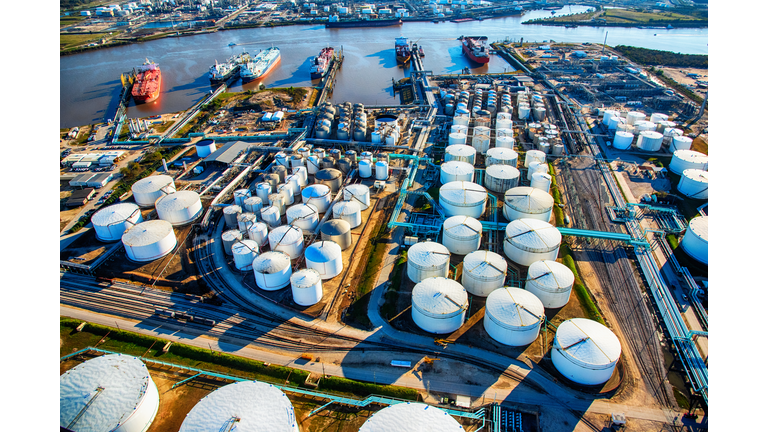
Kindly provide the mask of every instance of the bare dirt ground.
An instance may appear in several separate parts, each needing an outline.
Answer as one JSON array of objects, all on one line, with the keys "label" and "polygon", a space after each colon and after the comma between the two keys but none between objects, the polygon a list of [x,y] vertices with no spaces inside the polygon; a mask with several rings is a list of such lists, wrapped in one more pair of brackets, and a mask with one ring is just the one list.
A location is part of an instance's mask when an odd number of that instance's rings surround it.
[{"label": "bare dirt ground", "polygon": [[[681,84],[691,86],[691,90],[699,96],[703,97],[707,90],[706,88],[697,87],[696,81],[708,82],[708,69],[689,68],[669,67],[665,66],[656,68],[663,70],[665,75]],[[691,77],[687,75],[689,73],[694,73],[699,75],[699,78]]]}]

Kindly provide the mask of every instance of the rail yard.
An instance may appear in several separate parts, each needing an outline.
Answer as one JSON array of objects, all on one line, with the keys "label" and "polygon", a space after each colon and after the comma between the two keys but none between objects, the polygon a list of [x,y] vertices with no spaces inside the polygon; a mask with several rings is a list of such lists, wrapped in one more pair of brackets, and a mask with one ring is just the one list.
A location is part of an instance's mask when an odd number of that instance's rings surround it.
[{"label": "rail yard", "polygon": [[[337,55],[318,87],[301,94],[296,106],[261,113],[247,97],[228,94],[225,83],[183,114],[164,117],[164,132],[142,126],[142,138],[120,137],[125,118],[122,102],[111,126],[112,139],[97,140],[88,151],[126,151],[122,166],[147,170],[126,180],[129,170],[115,177],[120,192],[103,206],[85,205],[93,215],[85,227],[70,234],[62,222],[60,299],[61,315],[182,344],[302,370],[323,380],[335,377],[417,389],[425,413],[437,407],[468,431],[623,430],[699,430],[708,428],[706,97],[702,106],[648,78],[643,69],[604,47],[578,43],[546,46],[497,42],[486,47],[509,62],[515,73],[434,75],[414,43],[410,51],[410,76],[392,85],[404,104],[383,106],[328,102],[343,56]],[[312,397],[318,408],[288,412],[292,430],[315,430],[317,417],[333,411],[360,414],[342,430],[373,430],[405,401],[395,398],[377,398],[375,408],[307,383],[293,387],[288,380],[273,383],[293,401]],[[152,376],[168,367],[177,368],[185,383],[216,378],[206,402],[244,378],[171,364],[159,356],[141,357]],[[93,346],[61,358],[73,371],[112,353]],[[183,411],[172,426],[187,431]],[[73,426],[89,407],[70,418]],[[414,412],[414,424],[429,420]]]}]

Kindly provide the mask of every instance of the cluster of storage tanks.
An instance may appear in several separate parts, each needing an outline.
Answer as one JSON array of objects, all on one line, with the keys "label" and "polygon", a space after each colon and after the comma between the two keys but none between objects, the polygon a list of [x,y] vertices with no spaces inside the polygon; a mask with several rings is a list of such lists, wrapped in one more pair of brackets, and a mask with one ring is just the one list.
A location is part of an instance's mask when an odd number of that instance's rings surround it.
[{"label": "cluster of storage tanks", "polygon": [[602,123],[610,131],[614,131],[613,147],[620,150],[630,149],[633,145],[636,149],[653,152],[659,151],[663,145],[667,145],[672,153],[677,150],[690,150],[692,143],[692,139],[683,135],[684,131],[676,127],[676,123],[668,120],[668,115],[660,113],[652,113],[649,119],[646,119],[646,114],[636,111],[625,111],[607,110],[599,109],[598,114],[602,116]]},{"label": "cluster of storage tanks", "polygon": [[375,144],[398,145],[404,132],[401,128],[403,121],[399,116],[390,114],[382,114],[375,117],[373,127],[369,127],[369,120],[363,104],[348,102],[335,106],[328,101],[320,105],[314,131],[315,137],[321,139],[334,139],[344,141],[369,141]]}]

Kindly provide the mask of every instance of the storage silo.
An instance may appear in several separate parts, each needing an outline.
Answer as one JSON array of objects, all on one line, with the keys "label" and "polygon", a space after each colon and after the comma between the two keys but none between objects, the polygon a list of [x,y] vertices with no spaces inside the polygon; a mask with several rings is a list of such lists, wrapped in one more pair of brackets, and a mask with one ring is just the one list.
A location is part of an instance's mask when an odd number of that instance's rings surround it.
[{"label": "storage silo", "polygon": [[359,432],[444,432],[448,431],[463,432],[463,426],[446,412],[438,408],[421,403],[406,402],[388,406],[375,413],[360,427]]},{"label": "storage silo", "polygon": [[269,199],[270,206],[276,208],[281,216],[285,214],[286,205],[285,200],[285,196],[280,193],[269,194],[268,200]]},{"label": "storage silo", "polygon": [[155,206],[157,212],[158,218],[169,222],[174,226],[179,226],[188,224],[192,222],[202,214],[203,210],[202,204],[198,193],[193,191],[178,191],[162,197],[156,201]]},{"label": "storage silo", "polygon": [[539,150],[530,150],[526,152],[524,164],[525,167],[528,168],[532,162],[546,163],[546,154]]},{"label": "storage silo", "polygon": [[474,165],[475,161],[476,154],[476,150],[474,147],[466,145],[450,145],[445,148],[445,162],[454,161],[461,161],[469,163],[470,165]]},{"label": "storage silo", "polygon": [[299,183],[298,181],[300,187],[306,187],[308,183],[308,173],[306,168],[304,167],[298,167],[293,169],[293,175],[298,176],[299,180]]},{"label": "storage silo", "polygon": [[197,155],[200,158],[204,158],[216,151],[216,143],[212,140],[202,140],[197,142],[195,146]]},{"label": "storage silo", "polygon": [[456,144],[465,145],[466,143],[467,135],[464,133],[459,132],[455,133],[449,133],[448,141],[448,145],[458,145]]},{"label": "storage silo", "polygon": [[288,255],[280,251],[267,251],[257,256],[252,263],[256,283],[258,287],[266,291],[274,291],[283,288],[289,284],[292,272],[291,259]]},{"label": "storage silo", "polygon": [[475,183],[460,181],[456,181],[445,184],[439,189],[439,203],[448,216],[464,215],[476,218],[480,218],[484,211],[488,197],[485,188]]},{"label": "storage silo", "polygon": [[660,133],[653,131],[641,131],[639,135],[636,146],[641,150],[650,151],[656,151],[660,150],[662,142],[663,137]]},{"label": "storage silo", "polygon": [[257,214],[258,215],[263,205],[263,202],[261,198],[257,196],[252,196],[245,199],[243,208],[245,212]]},{"label": "storage silo", "polygon": [[307,166],[308,174],[314,175],[315,174],[320,170],[320,164],[319,159],[316,155],[312,155],[307,158],[306,163],[307,161]]},{"label": "storage silo", "polygon": [[130,260],[138,262],[148,262],[163,257],[172,251],[177,246],[177,240],[171,223],[163,220],[152,220],[145,221],[131,227],[122,235],[121,239],[126,251],[126,255]]},{"label": "storage silo", "polygon": [[688,150],[691,148],[693,140],[689,137],[685,136],[675,136],[671,138],[670,149],[673,152],[680,150]]},{"label": "storage silo", "polygon": [[270,245],[270,249],[273,251],[282,251],[292,259],[299,258],[304,250],[304,240],[301,228],[291,225],[284,225],[276,228],[269,232],[268,237]]},{"label": "storage silo", "polygon": [[450,129],[450,133],[462,133],[467,134],[468,130],[468,126],[466,125],[454,125],[456,124],[452,125]]},{"label": "storage silo", "polygon": [[508,265],[506,260],[500,255],[490,251],[480,250],[468,253],[463,260],[462,276],[461,283],[468,292],[474,295],[486,297],[493,291],[499,288],[503,287],[507,273]]},{"label": "storage silo", "polygon": [[232,246],[231,251],[233,256],[235,268],[240,271],[248,271],[252,270],[252,265],[253,261],[259,253],[259,244],[255,241],[249,239],[245,239],[237,242]]},{"label": "storage silo", "polygon": [[328,211],[332,200],[331,193],[331,189],[328,185],[322,184],[312,184],[302,190],[302,202],[305,204],[310,204],[316,208],[319,213],[324,213]]},{"label": "storage silo", "polygon": [[333,215],[334,219],[339,219],[347,221],[350,225],[352,229],[362,224],[361,205],[356,201],[339,201],[333,205]]},{"label": "storage silo", "polygon": [[467,216],[460,215],[447,218],[443,224],[443,244],[452,254],[465,255],[479,249],[482,237],[482,225],[477,219]]},{"label": "storage silo", "polygon": [[233,229],[222,232],[222,243],[225,254],[232,256],[232,248],[235,244],[243,239],[242,233],[238,229]]},{"label": "storage silo", "polygon": [[260,216],[261,220],[265,222],[270,228],[275,228],[281,225],[281,217],[280,212],[278,208],[270,205],[271,206],[263,207],[260,211]]},{"label": "storage silo", "polygon": [[687,254],[700,262],[708,265],[708,216],[697,216],[691,220],[680,244],[680,245]]},{"label": "storage silo", "polygon": [[319,214],[316,208],[310,204],[296,204],[296,205],[289,207],[286,211],[287,224],[296,226],[302,229],[303,231],[312,232],[316,229],[319,222]]},{"label": "storage silo", "polygon": [[613,143],[613,147],[619,150],[625,150],[630,148],[635,135],[630,132],[621,131],[617,131],[615,135]]},{"label": "storage silo", "polygon": [[200,400],[185,417],[179,432],[222,431],[252,432],[261,431],[290,432],[300,432],[292,403],[281,390],[273,385],[257,381],[240,381],[220,387]]},{"label": "storage silo", "polygon": [[430,241],[416,243],[408,248],[407,255],[407,274],[410,280],[417,283],[427,278],[434,277],[447,277],[449,272],[450,260],[450,252],[444,245]]},{"label": "storage silo", "polygon": [[237,228],[237,218],[240,213],[242,213],[242,207],[235,205],[231,205],[223,208],[223,214],[226,226],[229,228]]},{"label": "storage silo", "polygon": [[495,143],[496,143],[496,147],[501,148],[507,148],[512,149],[514,148],[514,144],[515,142],[513,137],[509,136],[499,136],[497,135]]},{"label": "storage silo", "polygon": [[159,392],[145,364],[138,358],[130,355],[116,354],[108,354],[85,361],[60,375],[60,403],[59,410],[61,430],[86,431],[98,431],[143,432],[150,428],[159,408]]},{"label": "storage silo", "polygon": [[280,184],[277,189],[277,194],[282,195],[284,204],[285,204],[286,208],[294,203],[294,193],[293,195],[294,190],[292,184]]},{"label": "storage silo", "polygon": [[442,184],[445,184],[456,181],[461,181],[472,182],[474,178],[474,167],[469,163],[457,160],[454,160],[441,164],[440,179]]},{"label": "storage silo", "polygon": [[432,333],[439,334],[450,333],[460,328],[463,323],[468,307],[468,294],[462,285],[454,280],[443,277],[429,277],[417,283],[414,287],[412,293],[412,317],[415,324],[423,330]]},{"label": "storage silo", "polygon": [[238,189],[233,192],[234,200],[234,204],[243,207],[245,199],[246,199],[251,196],[251,193],[249,189]]},{"label": "storage silo", "polygon": [[612,331],[598,322],[582,318],[573,318],[563,322],[558,326],[553,343],[551,354],[552,361],[556,369],[567,378],[579,384],[588,385],[597,385],[605,383],[610,378],[621,355],[621,345],[618,339]]},{"label": "storage silo", "polygon": [[247,235],[249,239],[255,241],[259,246],[263,246],[267,243],[268,239],[268,227],[266,223],[262,222],[256,222],[249,227],[247,231]]},{"label": "storage silo", "polygon": [[96,212],[91,218],[94,228],[96,237],[101,241],[106,242],[111,242],[120,240],[125,231],[133,226],[143,222],[142,214],[138,205],[128,202],[124,202],[105,207]]},{"label": "storage silo", "polygon": [[541,301],[545,308],[559,308],[564,306],[568,303],[575,278],[574,275],[568,267],[553,260],[542,260],[534,262],[530,265],[525,285],[525,289],[538,297]]},{"label": "storage silo", "polygon": [[503,247],[506,256],[519,265],[528,266],[539,260],[556,260],[562,238],[558,229],[548,223],[537,219],[524,218],[515,220],[509,223],[506,228],[506,234]]},{"label": "storage silo", "polygon": [[510,287],[505,287],[493,291],[488,296],[486,302],[486,309],[483,322],[484,327],[489,336],[501,344],[512,346],[523,346],[534,342],[537,338],[545,316],[543,303],[534,295],[526,290]]},{"label": "storage silo", "polygon": [[141,179],[134,183],[131,188],[136,204],[142,207],[152,207],[157,199],[177,191],[172,177],[165,175],[156,175]]},{"label": "storage silo", "polygon": [[525,218],[537,219],[546,222],[550,220],[554,202],[552,196],[540,189],[526,186],[520,186],[507,190],[505,194],[503,211],[505,218],[510,221]]},{"label": "storage silo", "polygon": [[652,113],[649,120],[654,123],[658,123],[661,121],[667,121],[669,117],[668,115],[661,113]]},{"label": "storage silo", "polygon": [[537,172],[532,175],[530,184],[533,188],[542,190],[543,191],[549,193],[550,188],[552,179],[552,177],[549,173]]},{"label": "storage silo", "polygon": [[361,178],[369,178],[373,175],[372,170],[373,170],[371,161],[366,159],[361,159],[359,162],[359,169],[358,173]]},{"label": "storage silo", "polygon": [[238,215],[237,220],[237,229],[245,234],[251,226],[259,220],[256,214],[248,212],[245,212]]},{"label": "storage silo", "polygon": [[340,219],[331,219],[322,223],[320,230],[322,240],[327,241],[332,241],[339,245],[343,251],[352,246],[351,227],[348,222]]},{"label": "storage silo", "polygon": [[333,194],[337,192],[341,186],[342,182],[342,174],[339,170],[332,168],[326,168],[318,171],[315,175],[315,182],[319,184],[324,184],[328,186]]},{"label": "storage silo", "polygon": [[352,184],[344,187],[343,192],[343,201],[355,201],[359,203],[362,210],[367,210],[370,206],[370,190],[368,186],[361,184]]},{"label": "storage silo", "polygon": [[389,167],[388,163],[384,160],[378,160],[375,164],[375,180],[387,180],[389,175]]},{"label": "storage silo", "polygon": [[678,150],[673,153],[673,156],[669,166],[669,170],[677,174],[681,174],[688,169],[692,169],[705,170],[708,163],[708,156],[700,152],[689,150]]},{"label": "storage silo", "polygon": [[486,153],[485,163],[486,167],[493,165],[508,165],[516,167],[518,162],[518,155],[516,151],[508,148],[495,147],[488,150]]},{"label": "storage silo", "polygon": [[485,185],[487,189],[497,193],[501,193],[515,187],[519,184],[520,172],[516,167],[508,165],[491,165],[486,168],[485,175]]},{"label": "storage silo", "polygon": [[635,111],[631,111],[627,113],[627,124],[632,125],[633,125],[637,122],[643,120],[645,120],[646,116],[644,113]]},{"label": "storage silo", "polygon": [[297,305],[304,306],[310,306],[319,302],[322,298],[323,293],[322,288],[322,281],[320,276],[316,270],[309,268],[299,270],[291,275],[290,279],[292,295],[294,301]]},{"label": "storage silo", "polygon": [[677,187],[679,192],[691,198],[698,199],[708,199],[708,173],[709,172],[697,169],[688,169],[683,172]]},{"label": "storage silo", "polygon": [[547,173],[549,168],[547,163],[545,161],[544,163],[536,161],[532,161],[528,167],[527,172],[527,179],[530,181],[534,173]]},{"label": "storage silo", "polygon": [[340,246],[332,241],[327,241],[323,240],[314,243],[307,247],[304,254],[307,268],[313,269],[317,271],[323,280],[330,279],[340,274],[343,269],[342,256],[342,250]]},{"label": "storage silo", "polygon": [[272,192],[272,187],[269,182],[263,182],[256,185],[256,193],[259,198],[261,198],[263,205],[269,202],[269,196]]}]

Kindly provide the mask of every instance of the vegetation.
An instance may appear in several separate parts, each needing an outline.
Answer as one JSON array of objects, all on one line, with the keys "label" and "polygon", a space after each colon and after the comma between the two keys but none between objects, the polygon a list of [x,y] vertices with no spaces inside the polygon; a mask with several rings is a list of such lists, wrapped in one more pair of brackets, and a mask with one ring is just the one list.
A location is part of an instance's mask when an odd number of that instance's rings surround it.
[{"label": "vegetation", "polygon": [[674,12],[661,12],[649,10],[638,9],[611,8],[610,9],[601,9],[591,12],[554,17],[540,18],[523,22],[525,24],[562,25],[572,23],[581,25],[630,27],[645,26],[664,26],[671,25],[675,27],[706,27],[708,23],[707,11],[693,8]]},{"label": "vegetation", "polygon": [[560,256],[563,257],[563,264],[567,266],[573,273],[575,278],[573,288],[579,301],[583,311],[588,318],[605,325],[605,322],[600,312],[580,278],[572,252],[568,245],[563,243],[560,248]]},{"label": "vegetation", "polygon": [[84,20],[86,18],[78,15],[70,15],[68,16],[61,16],[60,19],[60,28],[76,24]]},{"label": "vegetation", "polygon": [[549,173],[551,177],[551,183],[550,192],[554,200],[554,204],[553,211],[555,215],[556,222],[556,226],[565,226],[564,215],[563,209],[559,206],[562,204],[562,200],[561,195],[557,186],[555,169],[552,163],[548,163],[549,169]]},{"label": "vegetation", "polygon": [[60,49],[63,50],[76,47],[90,42],[94,42],[98,43],[107,33],[91,33],[87,34],[60,34]]},{"label": "vegetation", "polygon": [[673,234],[666,234],[666,239],[670,246],[672,250],[675,250],[678,246],[679,245],[677,237]]},{"label": "vegetation", "polygon": [[363,273],[359,280],[355,298],[349,308],[348,313],[351,319],[366,327],[370,325],[370,321],[367,316],[368,302],[372,291],[377,280],[380,266],[388,246],[385,240],[387,226],[386,223],[381,223],[377,232],[372,235],[361,257],[366,263]]},{"label": "vegetation", "polygon": [[614,49],[632,61],[641,64],[651,66],[662,66],[685,67],[708,69],[708,55],[694,54],[683,54],[666,51],[643,48],[631,46],[617,45]]},{"label": "vegetation", "polygon": [[703,103],[703,98],[698,95],[683,85],[669,77],[667,77],[661,69],[650,68],[649,71],[653,73],[661,80],[667,85],[695,102],[700,104]]},{"label": "vegetation", "polygon": [[407,251],[401,251],[391,274],[390,286],[384,296],[385,300],[385,304],[381,308],[381,313],[384,318],[391,319],[397,314],[397,308],[398,292],[402,282],[403,273],[407,262]]}]

